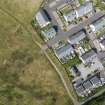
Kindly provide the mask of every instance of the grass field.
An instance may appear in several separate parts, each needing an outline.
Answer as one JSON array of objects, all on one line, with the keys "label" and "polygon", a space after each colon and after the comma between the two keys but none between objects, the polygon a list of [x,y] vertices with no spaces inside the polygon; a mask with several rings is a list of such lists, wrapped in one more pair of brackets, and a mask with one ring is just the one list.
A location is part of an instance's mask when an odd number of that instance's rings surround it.
[{"label": "grass field", "polygon": [[48,61],[41,51],[39,47],[36,46],[32,39],[31,35],[24,26],[28,27],[33,34],[34,34],[36,39],[40,40],[40,39],[36,33],[32,30],[30,23],[34,15],[42,1],[40,0],[12,0],[14,1],[8,0],[0,0],[0,105],[72,105],[72,103],[69,98],[58,76],[51,65],[50,65]]}]

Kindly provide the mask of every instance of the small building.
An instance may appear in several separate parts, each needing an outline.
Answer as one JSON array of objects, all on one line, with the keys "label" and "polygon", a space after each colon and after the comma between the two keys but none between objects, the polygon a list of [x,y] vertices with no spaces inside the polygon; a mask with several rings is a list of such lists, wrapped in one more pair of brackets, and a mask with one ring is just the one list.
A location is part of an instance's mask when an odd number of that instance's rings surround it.
[{"label": "small building", "polygon": [[90,25],[91,30],[95,33],[101,30],[105,29],[105,17],[101,17],[101,18],[97,20]]},{"label": "small building", "polygon": [[103,51],[105,51],[105,38],[100,41],[100,46]]},{"label": "small building", "polygon": [[93,85],[93,87],[97,88],[98,87],[102,85],[102,84],[99,77],[97,75],[93,76],[90,80],[90,81]]},{"label": "small building", "polygon": [[85,89],[88,93],[91,93],[91,91],[93,87],[92,83],[88,80],[84,81],[83,85]]},{"label": "small building", "polygon": [[64,18],[66,22],[70,22],[74,20],[76,17],[76,12],[77,11],[73,10],[71,11],[67,14],[64,14]]},{"label": "small building", "polygon": [[44,10],[40,10],[36,15],[36,20],[41,28],[45,27],[46,26],[50,23],[50,21],[45,11]]},{"label": "small building", "polygon": [[69,68],[70,73],[71,71],[72,76],[76,77],[81,75],[80,74],[80,73],[77,67],[75,65]]},{"label": "small building", "polygon": [[54,38],[56,35],[57,34],[55,28],[51,27],[53,28],[47,29],[49,30],[42,31],[42,35],[46,38],[44,39],[47,40]]},{"label": "small building", "polygon": [[97,58],[97,55],[94,50],[89,50],[89,51],[82,55],[80,58],[84,64],[86,64],[90,63],[95,59]]},{"label": "small building", "polygon": [[59,60],[63,63],[64,63],[70,59],[71,59],[72,55],[74,55],[74,49],[71,44],[67,43],[65,44],[59,48],[55,49],[55,53]]},{"label": "small building", "polygon": [[85,3],[81,6],[76,9],[77,17],[78,18],[88,14],[88,13],[92,12],[93,8],[92,2],[87,2]]},{"label": "small building", "polygon": [[69,37],[69,42],[72,44],[77,44],[78,43],[86,37],[86,33],[85,35],[84,31],[81,31]]}]

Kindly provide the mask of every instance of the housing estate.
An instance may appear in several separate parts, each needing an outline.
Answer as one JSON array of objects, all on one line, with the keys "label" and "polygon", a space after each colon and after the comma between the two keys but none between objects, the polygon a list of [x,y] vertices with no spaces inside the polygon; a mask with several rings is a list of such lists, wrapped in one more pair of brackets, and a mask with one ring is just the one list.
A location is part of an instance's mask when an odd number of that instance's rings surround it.
[{"label": "housing estate", "polygon": [[[40,27],[41,33],[45,39],[46,43],[45,43],[47,47],[52,46],[55,55],[58,59],[69,72],[70,73],[69,78],[71,75],[72,79],[72,84],[78,96],[83,97],[88,96],[94,90],[99,87],[104,85],[105,83],[105,65],[102,63],[101,58],[105,56],[100,56],[100,52],[96,49],[97,44],[99,45],[104,53],[105,49],[105,37],[101,37],[98,44],[96,41],[99,38],[93,38],[89,36],[97,36],[104,33],[105,25],[105,16],[102,14],[97,15],[93,3],[90,1],[85,1],[83,4],[79,5],[72,5],[69,3],[62,0],[63,1],[59,0],[57,1],[53,1],[53,3],[49,4],[45,4],[44,8],[37,12],[36,16],[36,20],[38,24]],[[51,40],[53,41],[50,43],[46,41]],[[53,27],[57,25],[57,30]],[[49,18],[48,13],[51,17],[51,21]],[[48,14],[46,13],[47,10]],[[70,8],[67,7],[70,6]],[[75,26],[72,25],[76,24],[75,25]]]}]

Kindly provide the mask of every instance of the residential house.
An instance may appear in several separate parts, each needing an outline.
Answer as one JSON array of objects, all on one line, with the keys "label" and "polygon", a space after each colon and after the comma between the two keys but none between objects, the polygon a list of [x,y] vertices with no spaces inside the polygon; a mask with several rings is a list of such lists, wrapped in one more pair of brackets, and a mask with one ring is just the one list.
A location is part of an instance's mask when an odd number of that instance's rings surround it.
[{"label": "residential house", "polygon": [[95,33],[104,29],[105,29],[105,17],[101,17],[101,18],[97,20],[90,25],[91,30]]},{"label": "residential house", "polygon": [[88,13],[92,12],[93,9],[92,2],[85,2],[85,3],[76,9],[69,12],[68,14],[64,14],[64,19],[68,22],[70,22],[77,18],[81,17],[88,14]]},{"label": "residential house", "polygon": [[86,37],[86,33],[85,35],[84,31],[79,31],[78,33],[74,34],[73,35],[69,37],[69,42],[72,44],[77,44]]},{"label": "residential house", "polygon": [[90,82],[94,85],[92,86],[96,88],[102,85],[100,78],[96,75],[94,76],[90,79]]},{"label": "residential house", "polygon": [[57,34],[55,28],[51,27],[53,28],[47,29],[49,30],[42,31],[42,35],[46,38],[44,39],[47,40],[54,38],[56,35]]},{"label": "residential house", "polygon": [[89,50],[89,51],[82,55],[80,58],[84,64],[92,63],[92,62],[96,57],[97,59],[97,55],[94,50]]},{"label": "residential house", "polygon": [[65,44],[59,48],[58,48],[54,50],[56,55],[61,62],[64,63],[70,59],[72,59],[72,58],[75,54],[74,53],[74,49],[71,44],[67,43],[68,44]]},{"label": "residential house", "polygon": [[85,3],[81,6],[76,9],[77,17],[78,18],[88,14],[88,13],[92,12],[93,8],[92,2],[87,2]]},{"label": "residential house", "polygon": [[50,21],[45,11],[43,9],[39,11],[38,12],[36,15],[36,19],[40,27],[42,28],[46,26],[50,23]]}]

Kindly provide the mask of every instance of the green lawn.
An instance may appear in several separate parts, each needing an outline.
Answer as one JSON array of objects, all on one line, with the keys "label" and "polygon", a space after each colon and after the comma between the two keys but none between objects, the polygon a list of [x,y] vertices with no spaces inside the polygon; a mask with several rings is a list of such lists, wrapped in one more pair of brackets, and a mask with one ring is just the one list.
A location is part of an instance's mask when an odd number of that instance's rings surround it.
[{"label": "green lawn", "polygon": [[78,56],[77,54],[73,59],[71,59],[66,63],[62,65],[66,68],[71,67],[74,65],[78,65],[82,62],[81,61]]},{"label": "green lawn", "polygon": [[79,0],[80,5],[84,4],[85,0]]}]

